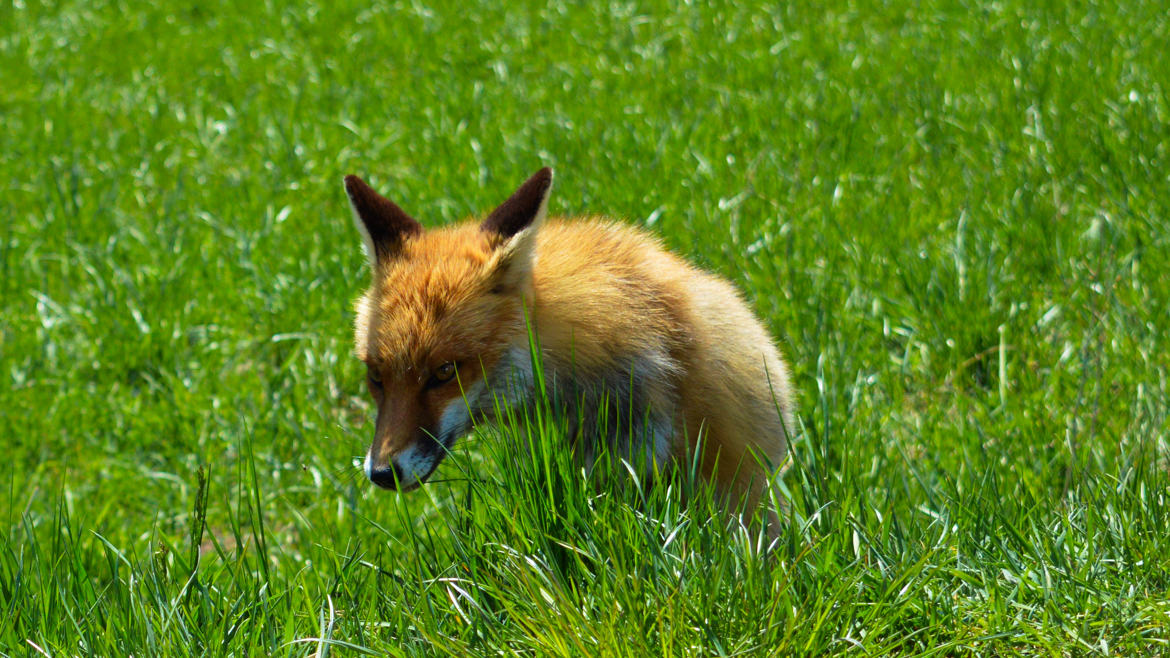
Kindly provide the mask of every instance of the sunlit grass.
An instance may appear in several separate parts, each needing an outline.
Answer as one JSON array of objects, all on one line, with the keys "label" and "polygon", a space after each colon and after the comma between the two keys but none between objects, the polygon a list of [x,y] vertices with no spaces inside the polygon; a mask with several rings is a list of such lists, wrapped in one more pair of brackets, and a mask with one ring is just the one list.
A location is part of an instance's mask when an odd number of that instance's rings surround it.
[{"label": "sunlit grass", "polygon": [[[124,5],[26,2],[0,4],[0,443],[6,455],[0,498],[0,651],[13,655],[321,654],[742,655],[1150,655],[1170,642],[1167,374],[1170,171],[1170,18],[1161,3],[916,3],[535,5],[398,3]],[[350,354],[351,303],[368,276],[340,186],[343,174],[360,173],[429,225],[486,211],[542,164],[558,169],[552,212],[609,214],[646,227],[687,258],[736,282],[794,365],[803,426],[784,485],[791,499],[778,546],[761,559],[758,533],[731,525],[683,474],[650,489],[587,481],[561,446],[553,419],[526,433],[523,416],[464,441],[425,487],[405,497],[373,490],[353,465],[373,430],[360,365]]]}]

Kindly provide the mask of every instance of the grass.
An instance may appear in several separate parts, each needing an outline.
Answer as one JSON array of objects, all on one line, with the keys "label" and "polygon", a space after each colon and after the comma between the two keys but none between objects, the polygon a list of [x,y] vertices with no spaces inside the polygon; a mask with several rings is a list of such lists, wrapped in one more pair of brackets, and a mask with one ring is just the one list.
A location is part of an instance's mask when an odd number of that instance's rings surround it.
[{"label": "grass", "polygon": [[[1170,482],[1167,415],[1170,288],[1170,20],[1161,2],[832,2],[816,5],[634,2],[548,6],[542,3],[131,3],[22,0],[0,4],[0,442],[0,651],[8,655],[492,655],[1170,655]],[[373,429],[360,366],[349,354],[351,302],[365,284],[362,250],[339,184],[344,173],[361,173],[426,223],[440,224],[489,209],[542,163],[558,168],[553,212],[611,214],[648,227],[675,250],[740,285],[793,363],[804,428],[786,484],[793,500],[779,549],[761,560],[750,535],[713,523],[700,495],[684,506],[674,490],[590,487],[567,466],[547,418],[525,451],[515,423],[466,441],[427,487],[404,497],[370,490],[353,465]]]}]

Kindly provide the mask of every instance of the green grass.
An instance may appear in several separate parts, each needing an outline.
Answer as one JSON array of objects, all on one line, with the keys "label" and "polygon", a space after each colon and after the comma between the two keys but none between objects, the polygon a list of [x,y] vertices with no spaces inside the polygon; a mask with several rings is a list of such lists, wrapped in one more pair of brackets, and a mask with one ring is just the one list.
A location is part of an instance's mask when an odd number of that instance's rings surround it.
[{"label": "green grass", "polygon": [[[1170,15],[1162,2],[861,2],[749,4],[633,2],[563,6],[447,3],[120,3],[0,3],[0,524],[0,651],[8,655],[437,655],[1170,655],[1170,383]],[[367,282],[362,253],[340,185],[343,174],[360,173],[426,223],[440,224],[489,209],[543,163],[557,168],[554,213],[605,213],[647,226],[680,253],[739,284],[793,362],[804,430],[786,483],[793,500],[778,549],[761,560],[749,534],[720,527],[701,496],[590,485],[573,474],[550,429],[521,451],[515,425],[466,441],[426,488],[405,496],[373,491],[352,465],[373,430],[360,364],[350,356],[351,301]]]}]

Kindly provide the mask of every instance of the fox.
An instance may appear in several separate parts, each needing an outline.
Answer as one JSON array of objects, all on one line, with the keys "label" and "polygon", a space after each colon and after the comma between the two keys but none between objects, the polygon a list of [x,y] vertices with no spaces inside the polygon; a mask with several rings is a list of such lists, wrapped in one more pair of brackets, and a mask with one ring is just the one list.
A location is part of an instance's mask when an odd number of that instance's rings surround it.
[{"label": "fox", "polygon": [[355,175],[345,176],[344,186],[372,274],[370,285],[355,303],[354,355],[366,365],[366,384],[376,410],[373,438],[364,459],[365,476],[377,487],[406,492],[425,483],[459,438],[470,434],[477,422],[495,420],[501,404],[521,405],[534,399],[538,366],[545,382],[569,408],[571,446],[587,466],[603,443],[621,454],[645,456],[654,469],[696,461],[702,476],[725,499],[757,507],[786,460],[795,409],[789,368],[770,335],[729,281],[688,264],[646,231],[602,216],[547,217],[554,171],[542,167],[485,218],[429,229]]}]

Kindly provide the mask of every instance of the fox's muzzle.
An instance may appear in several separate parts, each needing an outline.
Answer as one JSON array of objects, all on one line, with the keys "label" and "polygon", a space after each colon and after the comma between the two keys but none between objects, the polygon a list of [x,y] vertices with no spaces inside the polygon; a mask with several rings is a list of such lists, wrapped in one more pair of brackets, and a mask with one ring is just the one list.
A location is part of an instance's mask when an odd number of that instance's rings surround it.
[{"label": "fox's muzzle", "polygon": [[367,457],[366,474],[369,480],[376,485],[384,489],[393,490],[397,489],[402,477],[400,470],[392,463],[387,465],[375,468],[371,466],[369,459]]},{"label": "fox's muzzle", "polygon": [[409,491],[424,483],[437,467],[445,453],[443,447],[424,430],[419,430],[411,442],[394,452],[385,450],[381,441],[376,438],[367,455],[365,467],[366,474],[370,481],[379,487],[390,490]]}]

